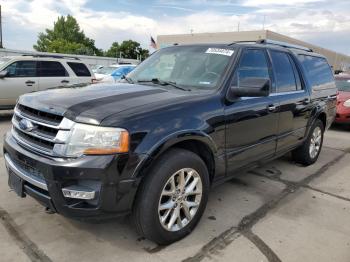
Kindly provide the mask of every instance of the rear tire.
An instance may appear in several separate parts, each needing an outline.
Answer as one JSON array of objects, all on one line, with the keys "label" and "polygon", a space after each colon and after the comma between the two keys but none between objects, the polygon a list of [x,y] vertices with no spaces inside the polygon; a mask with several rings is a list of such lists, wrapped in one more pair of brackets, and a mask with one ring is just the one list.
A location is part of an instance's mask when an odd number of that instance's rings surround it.
[{"label": "rear tire", "polygon": [[158,159],[146,176],[137,195],[133,213],[133,219],[138,233],[150,240],[162,245],[170,244],[185,237],[195,228],[201,217],[207,204],[209,188],[209,176],[207,168],[202,159],[197,155],[190,151],[179,149],[171,149]]},{"label": "rear tire", "polygon": [[323,143],[324,131],[324,126],[322,121],[318,119],[315,122],[310,129],[308,136],[305,141],[301,146],[296,149],[292,151],[292,157],[294,161],[305,166],[307,166],[312,164],[316,162],[321,151]]}]

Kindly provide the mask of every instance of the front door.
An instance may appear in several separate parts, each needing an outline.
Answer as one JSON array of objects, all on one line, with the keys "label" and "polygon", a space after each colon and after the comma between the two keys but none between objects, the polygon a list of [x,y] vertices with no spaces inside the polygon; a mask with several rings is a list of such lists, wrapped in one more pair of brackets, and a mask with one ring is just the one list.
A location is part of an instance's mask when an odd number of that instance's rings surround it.
[{"label": "front door", "polygon": [[14,62],[8,66],[4,70],[8,71],[6,77],[0,79],[0,105],[6,106],[7,105],[14,105],[18,97],[23,94],[32,92],[37,91],[38,87],[37,66],[36,61],[23,60]]},{"label": "front door", "polygon": [[[251,164],[265,157],[272,156],[275,154],[278,122],[278,113],[279,107],[278,100],[273,96],[265,97],[246,97],[238,98],[235,102],[227,104],[225,108],[226,126],[226,145],[227,167],[228,175],[232,175],[232,172],[237,169]],[[232,85],[239,86],[239,82],[249,78],[262,78],[271,79],[271,72],[266,51],[265,49],[246,49],[241,56],[238,67],[235,72]]]}]

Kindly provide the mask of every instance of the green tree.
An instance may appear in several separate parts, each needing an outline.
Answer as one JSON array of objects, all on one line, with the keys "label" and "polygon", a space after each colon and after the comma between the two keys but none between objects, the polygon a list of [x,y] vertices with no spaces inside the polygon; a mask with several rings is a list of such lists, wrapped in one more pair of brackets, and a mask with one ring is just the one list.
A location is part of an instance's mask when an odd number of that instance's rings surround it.
[{"label": "green tree", "polygon": [[117,42],[113,42],[110,48],[105,52],[105,56],[112,57],[119,57],[119,43]]},{"label": "green tree", "polygon": [[131,40],[125,40],[120,44],[116,42],[113,42],[111,47],[106,51],[105,55],[111,57],[120,57],[127,58],[136,59],[141,57],[143,59],[147,58],[149,55],[149,50],[145,49],[142,48],[138,42]]},{"label": "green tree", "polygon": [[81,30],[79,25],[74,17],[70,15],[66,17],[62,16],[58,18],[54,25],[53,29],[47,29],[43,32],[39,33],[38,39],[36,45],[32,46],[35,50],[45,52],[52,52],[73,54],[92,55],[102,55],[102,50],[95,48],[95,41],[85,36],[84,30]]}]

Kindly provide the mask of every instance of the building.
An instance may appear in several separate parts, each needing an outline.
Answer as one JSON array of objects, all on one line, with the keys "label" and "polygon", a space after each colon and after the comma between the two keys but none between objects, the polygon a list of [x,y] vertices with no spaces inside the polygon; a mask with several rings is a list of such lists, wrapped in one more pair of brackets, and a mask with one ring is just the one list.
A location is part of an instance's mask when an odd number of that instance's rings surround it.
[{"label": "building", "polygon": [[157,38],[157,44],[160,48],[171,45],[176,44],[210,43],[230,43],[238,41],[255,41],[263,39],[284,42],[289,43],[295,45],[304,46],[310,48],[315,52],[319,53],[325,56],[335,71],[339,70],[346,71],[350,70],[350,56],[345,55],[340,53],[305,42],[285,35],[280,34],[267,30],[260,30],[256,31],[251,31],[229,32],[207,33],[186,34],[170,35],[159,35]]},{"label": "building", "polygon": [[79,58],[81,61],[91,66],[98,65],[107,66],[112,64],[121,63],[126,63],[137,64],[141,61],[134,59],[117,58],[105,57],[96,56],[76,55],[69,54],[53,53],[46,52],[28,51],[10,49],[0,48],[0,57],[5,56],[11,56],[32,55],[43,55],[66,56]]}]

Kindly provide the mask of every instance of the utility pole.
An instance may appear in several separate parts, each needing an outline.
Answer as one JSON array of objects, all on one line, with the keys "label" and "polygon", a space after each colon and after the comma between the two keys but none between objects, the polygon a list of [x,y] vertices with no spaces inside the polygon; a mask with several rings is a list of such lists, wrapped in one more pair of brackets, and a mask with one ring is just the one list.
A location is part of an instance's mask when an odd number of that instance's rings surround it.
[{"label": "utility pole", "polygon": [[237,30],[237,32],[240,32],[240,21],[238,21]]},{"label": "utility pole", "polygon": [[0,6],[0,48],[3,48],[3,44],[2,31],[2,17],[1,8],[1,4]]},{"label": "utility pole", "polygon": [[264,15],[263,20],[263,30],[265,30],[265,25],[266,15]]}]

